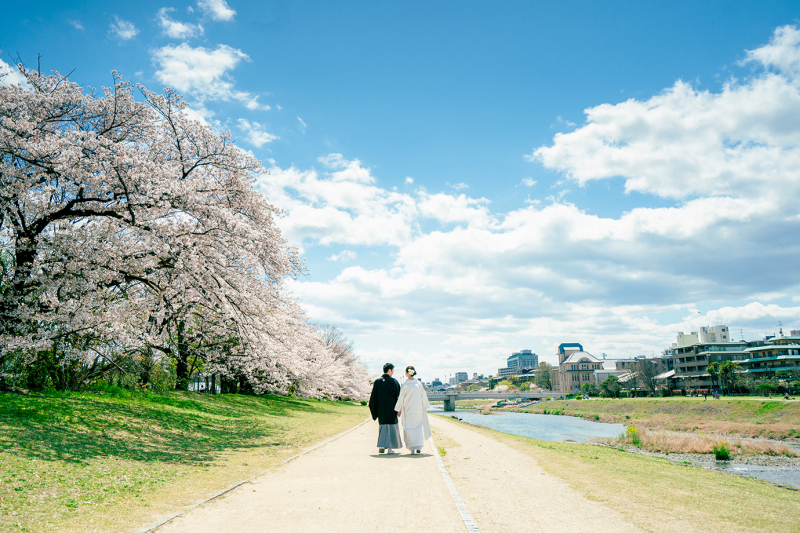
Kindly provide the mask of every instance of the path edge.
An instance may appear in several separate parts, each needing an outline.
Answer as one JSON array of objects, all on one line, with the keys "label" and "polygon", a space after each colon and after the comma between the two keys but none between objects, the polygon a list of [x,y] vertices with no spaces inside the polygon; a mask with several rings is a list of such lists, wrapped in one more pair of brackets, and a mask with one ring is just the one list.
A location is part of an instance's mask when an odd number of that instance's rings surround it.
[{"label": "path edge", "polygon": [[[273,470],[276,467],[272,467],[256,474],[242,481],[235,483],[205,499],[185,508],[184,510],[160,520],[143,529],[138,530],[134,533],[149,533],[192,510],[221,496],[248,482]],[[346,431],[328,439],[314,446],[283,461],[281,464],[286,464],[331,442],[351,432],[365,424],[372,419],[367,417],[367,419]]]},{"label": "path edge", "polygon": [[436,458],[439,470],[442,474],[446,485],[455,504],[461,518],[468,532],[469,533],[480,533],[480,530],[469,512],[463,500],[460,496],[442,460],[432,435],[429,440]]}]

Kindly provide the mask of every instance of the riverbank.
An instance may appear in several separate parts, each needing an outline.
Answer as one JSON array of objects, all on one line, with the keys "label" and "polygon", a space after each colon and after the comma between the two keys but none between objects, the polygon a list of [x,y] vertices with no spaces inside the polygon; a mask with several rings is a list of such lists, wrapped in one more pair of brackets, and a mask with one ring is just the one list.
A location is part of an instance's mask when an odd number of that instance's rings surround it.
[{"label": "riverbank", "polygon": [[194,393],[138,394],[121,391],[115,394],[0,394],[0,528],[4,531],[86,531],[131,531],[177,511],[224,488],[274,466],[303,449],[356,425],[367,417],[368,409],[348,402],[330,402],[292,398],[231,395],[214,396]]},{"label": "riverbank", "polygon": [[[473,432],[501,443],[533,459],[546,474],[559,478],[588,500],[604,505],[630,523],[646,531],[659,532],[720,532],[729,531],[752,532],[797,532],[797,524],[800,519],[800,492],[788,490],[753,479],[729,475],[660,458],[628,453],[617,449],[584,444],[542,441],[461,423],[446,417],[435,417],[454,429],[442,431],[455,443],[448,446],[443,438],[438,440],[446,447],[448,469],[462,494],[470,494],[461,479],[469,479],[477,492],[480,484],[491,485],[493,491],[499,484],[506,486],[518,474],[513,468],[483,469],[472,461],[483,451],[484,440],[471,446],[465,432]],[[538,513],[538,507],[509,505],[504,508],[518,508],[533,519]],[[522,472],[525,484],[537,490],[537,479]],[[556,506],[564,512],[574,512],[575,507],[561,503]],[[502,453],[496,450],[500,462],[504,461]],[[511,530],[534,530],[528,526]],[[533,497],[523,501],[537,502],[537,497]],[[473,510],[476,521],[482,515]],[[502,520],[503,511],[498,508],[498,514]],[[491,520],[491,514],[487,513],[485,519]],[[591,530],[606,531],[593,526]]]},{"label": "riverbank", "polygon": [[691,431],[722,434],[744,437],[763,437],[800,443],[800,400],[760,400],[732,397],[715,400],[704,400],[700,398],[671,397],[667,398],[602,399],[580,400],[561,400],[542,402],[523,408],[516,406],[505,407],[498,410],[546,414],[556,414],[582,417],[587,419],[610,423],[633,424],[653,430]]}]

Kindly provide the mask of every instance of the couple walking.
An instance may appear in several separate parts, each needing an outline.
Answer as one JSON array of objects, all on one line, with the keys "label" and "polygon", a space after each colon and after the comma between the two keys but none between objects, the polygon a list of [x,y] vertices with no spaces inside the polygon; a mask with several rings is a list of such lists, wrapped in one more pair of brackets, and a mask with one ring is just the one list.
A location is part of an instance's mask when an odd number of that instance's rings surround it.
[{"label": "couple walking", "polygon": [[411,453],[419,454],[425,440],[429,439],[431,434],[426,410],[430,407],[426,393],[420,381],[415,378],[416,372],[413,366],[406,367],[406,381],[401,385],[393,377],[394,367],[390,362],[383,366],[383,375],[374,382],[369,402],[369,406],[373,420],[378,419],[380,426],[378,440],[379,453],[395,453],[402,445],[398,421],[398,416],[402,419],[403,439]]}]

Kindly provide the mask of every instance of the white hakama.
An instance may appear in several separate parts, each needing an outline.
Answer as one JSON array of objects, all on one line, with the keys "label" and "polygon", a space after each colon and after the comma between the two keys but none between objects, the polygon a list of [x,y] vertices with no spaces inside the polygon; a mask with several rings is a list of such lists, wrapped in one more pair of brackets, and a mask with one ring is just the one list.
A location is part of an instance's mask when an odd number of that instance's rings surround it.
[{"label": "white hakama", "polygon": [[408,379],[402,384],[395,411],[401,411],[401,422],[404,432],[403,439],[408,449],[414,451],[422,448],[425,441],[431,437],[431,433],[428,418],[426,411],[430,406],[427,396],[422,384],[416,379]]}]

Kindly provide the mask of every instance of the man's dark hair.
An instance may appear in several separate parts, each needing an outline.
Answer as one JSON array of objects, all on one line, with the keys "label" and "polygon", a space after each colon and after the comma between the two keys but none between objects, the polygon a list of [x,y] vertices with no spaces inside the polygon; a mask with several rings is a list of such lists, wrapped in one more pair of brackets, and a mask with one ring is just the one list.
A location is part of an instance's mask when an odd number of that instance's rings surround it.
[{"label": "man's dark hair", "polygon": [[384,374],[388,373],[388,371],[393,369],[394,367],[394,365],[390,363],[386,363],[383,367],[383,372]]}]

